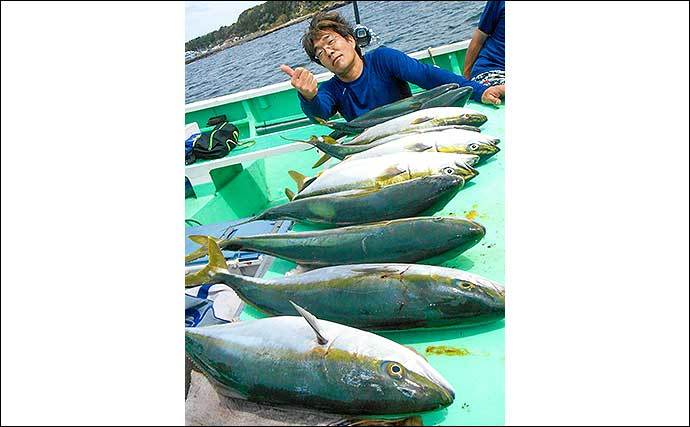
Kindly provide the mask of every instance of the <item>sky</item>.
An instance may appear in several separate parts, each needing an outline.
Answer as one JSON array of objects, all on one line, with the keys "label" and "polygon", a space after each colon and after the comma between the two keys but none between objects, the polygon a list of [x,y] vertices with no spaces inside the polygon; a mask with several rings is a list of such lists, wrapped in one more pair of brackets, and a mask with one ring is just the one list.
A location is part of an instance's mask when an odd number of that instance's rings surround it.
[{"label": "sky", "polygon": [[229,26],[236,22],[240,14],[245,10],[260,4],[264,3],[264,1],[185,1],[185,41],[189,41],[195,38],[219,29],[222,25]]}]

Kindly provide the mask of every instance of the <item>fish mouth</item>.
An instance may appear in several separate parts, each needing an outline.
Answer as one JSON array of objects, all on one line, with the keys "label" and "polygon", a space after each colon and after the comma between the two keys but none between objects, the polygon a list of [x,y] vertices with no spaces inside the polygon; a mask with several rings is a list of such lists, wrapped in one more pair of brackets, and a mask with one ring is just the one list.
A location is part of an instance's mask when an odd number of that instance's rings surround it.
[{"label": "fish mouth", "polygon": [[472,224],[469,230],[471,234],[475,235],[480,239],[484,237],[486,233],[486,229],[483,225],[473,221],[472,220]]},{"label": "fish mouth", "polygon": [[441,387],[441,390],[443,398],[441,402],[442,407],[443,406],[448,406],[452,404],[455,398],[455,393],[453,389],[451,388]]},{"label": "fish mouth", "polygon": [[455,392],[451,384],[446,381],[440,374],[434,370],[435,371],[428,371],[424,373],[428,380],[434,384],[434,390],[438,393],[437,397],[439,401],[441,407],[445,407],[450,405],[454,400],[455,396]]},{"label": "fish mouth", "polygon": [[467,182],[477,176],[479,172],[475,168],[468,164],[463,162],[456,162],[456,166],[458,167],[458,174],[463,177]]},{"label": "fish mouth", "polygon": [[470,114],[466,114],[462,116],[462,121],[466,122],[462,124],[467,124],[478,127],[484,124],[488,119],[485,115],[481,114],[476,114],[472,113]]},{"label": "fish mouth", "polygon": [[500,151],[500,148],[496,145],[491,142],[486,144],[485,149],[486,154],[482,155],[484,159],[488,159],[496,154]]},{"label": "fish mouth", "polygon": [[455,392],[452,386],[431,366],[424,366],[421,370],[411,375],[406,379],[404,383],[397,386],[398,391],[407,398],[417,400],[421,406],[419,410],[431,410],[449,406],[454,400],[455,396]]}]

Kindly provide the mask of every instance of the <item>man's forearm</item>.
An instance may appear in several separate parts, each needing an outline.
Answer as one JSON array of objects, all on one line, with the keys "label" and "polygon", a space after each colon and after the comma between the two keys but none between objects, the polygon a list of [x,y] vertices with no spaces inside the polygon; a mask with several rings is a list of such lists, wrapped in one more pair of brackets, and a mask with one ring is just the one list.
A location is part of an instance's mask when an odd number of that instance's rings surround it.
[{"label": "man's forearm", "polygon": [[464,70],[463,74],[465,78],[470,79],[471,73],[472,68],[485,41],[488,36],[478,29],[477,28],[474,32],[466,53],[464,65]]},{"label": "man's forearm", "polygon": [[306,99],[302,94],[298,92],[298,97],[303,111],[310,119],[314,120],[314,117],[318,117],[327,121],[333,114],[332,109],[332,104],[329,98],[318,94],[310,100]]}]

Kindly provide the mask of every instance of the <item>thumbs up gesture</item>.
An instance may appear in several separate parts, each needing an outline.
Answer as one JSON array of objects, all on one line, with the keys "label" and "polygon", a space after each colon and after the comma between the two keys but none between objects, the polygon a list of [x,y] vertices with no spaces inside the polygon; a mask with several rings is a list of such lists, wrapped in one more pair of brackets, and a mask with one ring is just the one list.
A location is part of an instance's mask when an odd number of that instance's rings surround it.
[{"label": "thumbs up gesture", "polygon": [[298,67],[294,70],[287,65],[284,64],[280,66],[281,70],[291,77],[291,83],[304,98],[310,101],[316,96],[318,90],[317,83],[314,74],[302,67]]}]

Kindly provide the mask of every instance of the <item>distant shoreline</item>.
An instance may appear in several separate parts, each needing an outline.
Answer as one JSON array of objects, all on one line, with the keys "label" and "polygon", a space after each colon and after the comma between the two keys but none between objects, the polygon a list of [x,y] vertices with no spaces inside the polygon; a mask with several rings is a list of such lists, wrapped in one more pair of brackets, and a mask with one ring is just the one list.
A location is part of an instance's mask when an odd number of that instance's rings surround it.
[{"label": "distant shoreline", "polygon": [[[185,60],[185,65],[218,53],[231,47],[262,37],[271,33],[295,24],[310,18],[319,12],[313,12],[293,19],[283,24],[267,30],[254,32],[249,34],[240,40],[226,44],[223,44],[221,48],[197,56],[191,59]],[[327,11],[341,7],[350,3],[350,1],[338,1],[338,2],[320,11]]]}]

